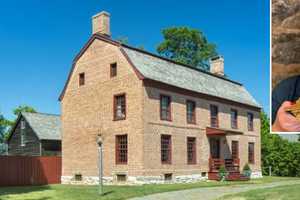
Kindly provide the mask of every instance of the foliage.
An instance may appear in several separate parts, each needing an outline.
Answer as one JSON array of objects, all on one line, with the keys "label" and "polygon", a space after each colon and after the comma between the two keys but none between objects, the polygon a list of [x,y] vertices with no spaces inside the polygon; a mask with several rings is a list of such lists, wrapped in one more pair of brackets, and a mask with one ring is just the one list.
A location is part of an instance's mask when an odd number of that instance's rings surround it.
[{"label": "foliage", "polygon": [[219,174],[220,181],[225,181],[227,176],[228,176],[228,173],[224,165],[221,165],[219,169],[218,176]]},{"label": "foliage", "polygon": [[300,142],[290,142],[286,140],[275,134],[270,134],[269,119],[265,113],[261,113],[261,142],[262,162],[262,166],[263,174],[267,176],[269,167],[270,165],[272,170],[272,175],[283,176],[295,176],[300,177]]},{"label": "foliage", "polygon": [[25,105],[21,105],[23,106],[19,106],[13,110],[13,114],[15,115],[15,119],[13,120],[9,120],[5,119],[3,115],[0,114],[0,144],[5,142],[4,141],[7,139],[10,129],[15,123],[15,121],[18,116],[21,112],[27,112],[36,113],[36,111],[33,107]]},{"label": "foliage", "polygon": [[13,112],[16,117],[22,112],[36,113],[37,112],[33,107],[25,105],[20,105],[22,106],[19,106],[13,110]]},{"label": "foliage", "polygon": [[198,30],[185,27],[170,27],[172,28],[167,28],[162,31],[163,36],[164,40],[157,48],[157,52],[161,55],[168,58],[176,61],[182,63],[206,70],[209,70],[209,65],[208,63],[209,59],[217,55],[216,48],[214,44],[208,42],[206,38],[202,32]]},{"label": "foliage", "polygon": [[248,163],[246,163],[243,168],[243,170],[242,174],[247,177],[250,177],[252,173],[252,171]]}]

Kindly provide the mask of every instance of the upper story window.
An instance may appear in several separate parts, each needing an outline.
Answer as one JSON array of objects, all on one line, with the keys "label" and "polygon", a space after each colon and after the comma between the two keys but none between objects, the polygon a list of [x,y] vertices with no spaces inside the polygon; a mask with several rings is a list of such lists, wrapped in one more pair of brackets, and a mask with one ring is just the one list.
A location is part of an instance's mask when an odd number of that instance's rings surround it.
[{"label": "upper story window", "polygon": [[116,138],[116,164],[127,164],[128,156],[128,144],[127,135],[117,135]]},{"label": "upper story window", "polygon": [[83,86],[85,83],[85,73],[80,73],[79,76],[79,86]]},{"label": "upper story window", "polygon": [[196,164],[196,138],[194,137],[188,137],[187,140],[187,163],[190,164]]},{"label": "upper story window", "polygon": [[114,120],[122,120],[126,118],[126,95],[124,94],[120,94],[122,95],[115,95],[114,98]]},{"label": "upper story window", "polygon": [[247,113],[248,123],[248,131],[253,131],[254,130],[253,121],[254,118],[252,113]]},{"label": "upper story window", "polygon": [[190,123],[195,124],[196,122],[196,103],[193,101],[188,100],[187,99],[186,104],[187,123]]},{"label": "upper story window", "polygon": [[231,109],[231,128],[233,129],[237,129],[238,127],[238,111],[234,109]]},{"label": "upper story window", "polygon": [[248,145],[248,162],[252,164],[254,164],[255,160],[254,155],[254,143],[253,142],[249,142]]},{"label": "upper story window", "polygon": [[215,105],[210,105],[210,109],[211,121],[211,127],[216,127],[216,129],[219,125],[218,116],[218,107]]},{"label": "upper story window", "polygon": [[161,120],[166,120],[171,121],[171,98],[170,96],[162,95],[160,97],[160,116]]},{"label": "upper story window", "polygon": [[171,135],[161,135],[161,162],[164,164],[171,164]]},{"label": "upper story window", "polygon": [[114,63],[110,64],[110,77],[114,77],[117,76],[117,63]]}]

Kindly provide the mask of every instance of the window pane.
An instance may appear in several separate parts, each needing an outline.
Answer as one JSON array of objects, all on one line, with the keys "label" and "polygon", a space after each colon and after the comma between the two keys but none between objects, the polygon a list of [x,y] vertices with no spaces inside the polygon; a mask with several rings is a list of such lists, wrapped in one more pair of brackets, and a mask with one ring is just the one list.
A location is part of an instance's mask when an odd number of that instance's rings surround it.
[{"label": "window pane", "polygon": [[211,126],[214,127],[218,127],[218,107],[214,105],[212,105],[210,106],[211,122]]},{"label": "window pane", "polygon": [[162,163],[169,163],[167,164],[171,163],[171,136],[167,135],[162,135],[161,138],[161,159]]},{"label": "window pane", "polygon": [[162,94],[160,102],[160,107],[161,119],[164,120],[171,120],[171,115],[170,111],[171,113],[170,102],[171,100],[169,96],[163,96]]},{"label": "window pane", "polygon": [[191,101],[187,101],[187,106],[186,104],[187,108],[187,122],[190,123],[195,123],[195,102]]},{"label": "window pane", "polygon": [[125,95],[121,95],[119,96],[115,96],[115,119],[124,119],[126,116],[126,102]]},{"label": "window pane", "polygon": [[192,137],[188,137],[187,140],[187,158],[188,160],[187,159],[188,164],[196,164],[196,138]]},{"label": "window pane", "polygon": [[126,164],[127,162],[127,152],[128,154],[127,145],[128,141],[127,140],[127,135],[120,135],[116,136],[116,163],[122,164]]}]

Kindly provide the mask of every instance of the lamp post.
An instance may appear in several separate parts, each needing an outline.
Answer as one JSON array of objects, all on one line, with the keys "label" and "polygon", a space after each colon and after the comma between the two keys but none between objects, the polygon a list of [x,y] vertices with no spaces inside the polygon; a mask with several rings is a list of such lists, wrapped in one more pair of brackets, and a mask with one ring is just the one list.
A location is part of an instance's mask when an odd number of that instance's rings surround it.
[{"label": "lamp post", "polygon": [[99,175],[99,194],[102,195],[103,193],[103,178],[102,180],[103,176],[103,158],[102,147],[103,143],[101,135],[98,135],[97,141],[98,147],[98,159]]}]

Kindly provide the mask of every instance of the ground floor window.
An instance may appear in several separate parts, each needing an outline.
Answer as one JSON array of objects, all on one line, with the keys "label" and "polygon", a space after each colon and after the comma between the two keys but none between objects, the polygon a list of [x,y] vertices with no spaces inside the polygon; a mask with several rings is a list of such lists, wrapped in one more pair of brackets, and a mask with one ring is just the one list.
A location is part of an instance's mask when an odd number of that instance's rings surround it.
[{"label": "ground floor window", "polygon": [[253,142],[249,142],[248,145],[248,162],[252,164],[254,164],[255,161],[254,156],[254,143]]},{"label": "ground floor window", "polygon": [[116,164],[127,164],[128,156],[128,144],[127,135],[117,135],[116,138]]},{"label": "ground floor window", "polygon": [[171,136],[169,135],[161,135],[161,162],[164,164],[171,164]]},{"label": "ground floor window", "polygon": [[196,164],[196,138],[194,137],[188,137],[187,140],[187,163],[190,164]]}]

